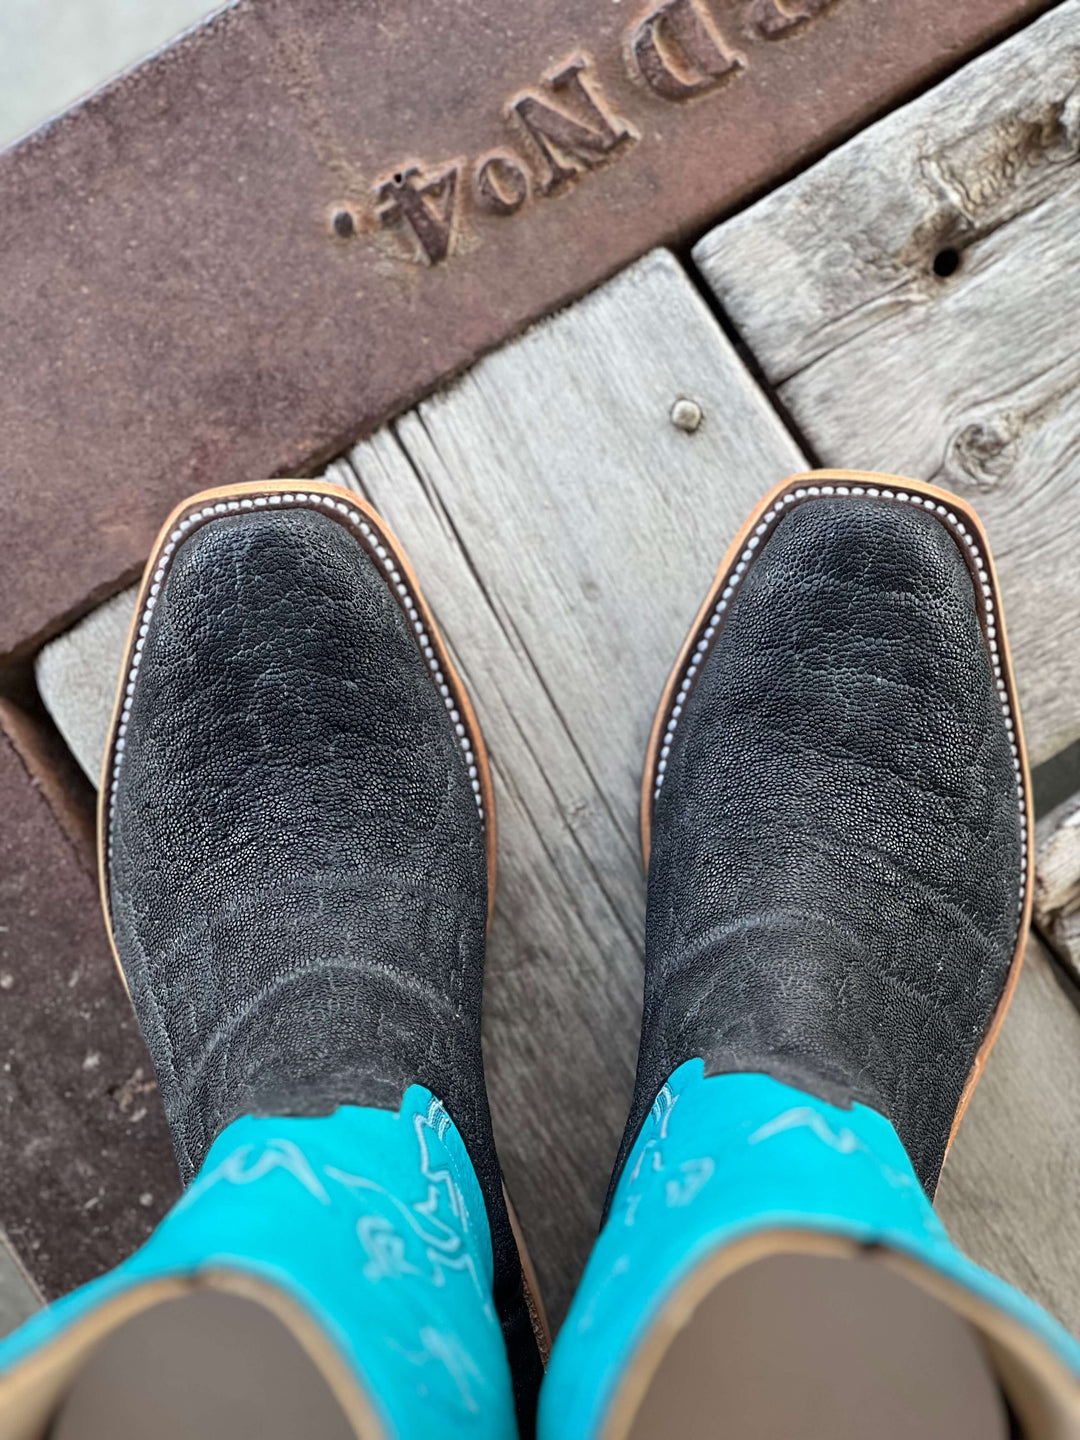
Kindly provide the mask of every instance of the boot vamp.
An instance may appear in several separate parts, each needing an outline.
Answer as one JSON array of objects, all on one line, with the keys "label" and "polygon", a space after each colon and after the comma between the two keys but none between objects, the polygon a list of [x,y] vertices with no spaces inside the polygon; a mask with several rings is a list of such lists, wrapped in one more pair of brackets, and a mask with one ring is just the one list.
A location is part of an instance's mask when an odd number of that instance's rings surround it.
[{"label": "boot vamp", "polygon": [[129,720],[110,835],[109,896],[116,945],[155,1065],[184,1170],[191,1171],[221,1127],[240,1112],[317,1113],[343,1102],[396,1105],[409,1082],[424,1083],[448,1103],[480,1093],[479,1028],[486,902],[484,839],[465,763],[444,703],[390,588],[357,540],[328,516],[298,509],[216,520],[195,531],[178,549],[149,624]]},{"label": "boot vamp", "polygon": [[752,566],[679,721],[655,811],[649,885],[646,1044],[660,1079],[684,1059],[701,1055],[709,1072],[761,1070],[831,1100],[869,1103],[893,1120],[925,1184],[934,1184],[961,1093],[1002,993],[1017,941],[1022,876],[1019,801],[1011,747],[966,563],[948,531],[930,515],[885,500],[816,500],[785,516]]}]

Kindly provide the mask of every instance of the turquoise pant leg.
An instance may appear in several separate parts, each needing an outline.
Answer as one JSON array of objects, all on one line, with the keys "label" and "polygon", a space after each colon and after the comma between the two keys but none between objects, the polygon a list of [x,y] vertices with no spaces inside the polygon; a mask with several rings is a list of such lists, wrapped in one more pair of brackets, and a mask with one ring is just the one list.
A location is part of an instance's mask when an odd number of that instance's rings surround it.
[{"label": "turquoise pant leg", "polygon": [[400,1113],[348,1106],[319,1119],[242,1117],[216,1140],[197,1178],[145,1245],[117,1269],[42,1311],[0,1344],[0,1374],[7,1371],[105,1300],[148,1280],[222,1269],[240,1270],[277,1286],[314,1317],[356,1374],[391,1436],[505,1440],[516,1435],[511,1379],[503,1338],[492,1300],[492,1253],[484,1201],[463,1142],[445,1109],[427,1090],[415,1085],[406,1092]]},{"label": "turquoise pant leg", "polygon": [[1020,1322],[1074,1373],[1080,1375],[1080,1345],[1032,1301],[969,1260],[952,1244],[920,1185],[893,1127],[879,1114],[861,1105],[843,1111],[762,1075],[705,1076],[701,1060],[681,1065],[662,1089],[626,1163],[612,1205],[555,1348],[541,1397],[539,1440],[591,1440],[596,1437],[624,1370],[662,1304],[705,1256],[759,1229],[814,1229],[903,1251]]}]

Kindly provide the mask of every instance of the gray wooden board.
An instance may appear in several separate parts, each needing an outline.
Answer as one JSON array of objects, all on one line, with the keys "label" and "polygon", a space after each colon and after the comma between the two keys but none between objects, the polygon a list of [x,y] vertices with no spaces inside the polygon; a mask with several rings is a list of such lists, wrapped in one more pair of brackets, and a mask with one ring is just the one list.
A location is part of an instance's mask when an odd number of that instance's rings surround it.
[{"label": "gray wooden board", "polygon": [[[662,685],[724,550],[752,504],[767,487],[805,462],[672,257],[657,251],[573,308],[477,365],[464,379],[356,449],[350,458],[361,487],[405,542],[476,703],[495,769],[501,877],[490,945],[485,1034],[500,1152],[553,1313],[561,1317],[595,1233],[609,1171],[630,1098],[640,1015],[643,887],[638,831],[638,792],[646,740]],[[680,396],[696,400],[705,418],[694,434],[676,429],[668,413]]]},{"label": "gray wooden board", "polygon": [[1035,826],[1036,880],[1034,903],[1034,922],[1066,971],[1080,984],[1080,795],[1073,795],[1039,820]]},{"label": "gray wooden board", "polygon": [[35,660],[35,677],[39,692],[69,747],[93,785],[98,784],[115,698],[117,681],[139,587],[134,586],[99,606],[71,629],[43,648]]},{"label": "gray wooden board", "polygon": [[[1037,764],[1080,736],[1080,572],[1075,553],[1080,518],[1080,327],[1080,0],[1069,0],[908,106],[901,108],[703,239],[693,251],[699,267],[823,465],[884,470],[932,481],[972,499],[987,525],[998,562],[1032,758]],[[933,272],[935,257],[951,247],[961,256],[957,272],[943,279]]]},{"label": "gray wooden board", "polygon": [[[663,252],[651,255],[579,304],[484,360],[456,385],[385,428],[327,474],[369,496],[403,539],[475,701],[494,763],[500,842],[499,896],[490,944],[485,1031],[491,1091],[502,1158],[554,1318],[561,1317],[591,1243],[631,1088],[640,1005],[643,892],[637,836],[637,792],[645,741],[662,683],[727,541],[763,489],[804,462],[681,271]],[[1035,960],[941,1183],[942,1211],[972,1254],[1033,1290],[1066,1319],[1074,1314],[1080,1286],[1049,1249],[1042,1193],[1033,1179],[1052,1154],[1059,1169],[1074,1164],[1067,1082],[1056,1092],[1046,1077],[1080,1064],[1078,1018]],[[55,643],[49,706],[65,734],[82,733],[88,773],[96,774],[124,627],[117,607],[110,623],[83,624]],[[671,424],[669,410],[678,396],[700,403],[704,423],[690,435]]]},{"label": "gray wooden board", "polygon": [[938,1187],[937,1209],[956,1242],[978,1261],[1027,1293],[1080,1335],[1080,1059],[1080,1014],[1065,994],[1045,950],[1034,940],[1030,941],[1012,1005],[960,1127]]},{"label": "gray wooden board", "polygon": [[[553,1314],[561,1317],[593,1238],[632,1085],[641,997],[643,886],[637,830],[637,798],[646,739],[663,682],[727,544],[752,504],[768,486],[805,463],[681,269],[666,252],[655,252],[582,302],[481,362],[458,384],[382,430],[329,475],[366,493],[403,538],[473,696],[494,762],[500,844],[498,902],[489,951],[485,1025],[491,1089],[503,1162]],[[47,704],[92,778],[96,777],[130,603],[129,599],[91,617],[42,652],[37,673]],[[692,434],[673,425],[669,409],[681,396],[697,401],[705,418]]]}]

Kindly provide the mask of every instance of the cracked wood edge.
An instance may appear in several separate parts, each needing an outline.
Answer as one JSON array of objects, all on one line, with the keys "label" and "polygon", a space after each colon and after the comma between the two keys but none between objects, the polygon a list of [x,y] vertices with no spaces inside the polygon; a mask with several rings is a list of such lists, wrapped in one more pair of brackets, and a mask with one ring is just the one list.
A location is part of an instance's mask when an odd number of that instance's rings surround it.
[{"label": "cracked wood edge", "polygon": [[[694,250],[696,262],[822,465],[887,470],[950,488],[976,506],[989,532],[1003,589],[1032,764],[1039,764],[1080,737],[1080,670],[1073,664],[1080,623],[1080,575],[1073,552],[1080,521],[1080,337],[1073,320],[1080,268],[1080,0],[1066,2],[705,237]],[[960,261],[954,274],[935,274],[935,257],[951,249]]]},{"label": "cracked wood edge", "polygon": [[1072,795],[1037,822],[1035,830],[1036,872],[1034,900],[1034,920],[1047,944],[1073,980],[1080,985],[1080,795]]}]

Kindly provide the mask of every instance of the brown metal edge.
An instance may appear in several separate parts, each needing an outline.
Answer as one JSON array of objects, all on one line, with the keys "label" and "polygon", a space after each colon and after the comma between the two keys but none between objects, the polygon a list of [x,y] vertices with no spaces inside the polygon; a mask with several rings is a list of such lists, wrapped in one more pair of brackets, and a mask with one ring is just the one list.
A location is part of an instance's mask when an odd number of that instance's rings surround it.
[{"label": "brown metal edge", "polygon": [[0,730],[13,747],[33,784],[38,786],[56,821],[65,835],[83,871],[91,877],[96,873],[96,830],[94,818],[96,797],[91,784],[56,729],[35,688],[18,698],[0,693]]}]

